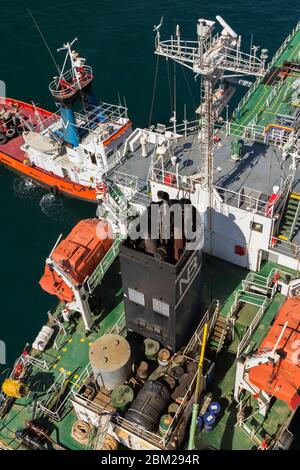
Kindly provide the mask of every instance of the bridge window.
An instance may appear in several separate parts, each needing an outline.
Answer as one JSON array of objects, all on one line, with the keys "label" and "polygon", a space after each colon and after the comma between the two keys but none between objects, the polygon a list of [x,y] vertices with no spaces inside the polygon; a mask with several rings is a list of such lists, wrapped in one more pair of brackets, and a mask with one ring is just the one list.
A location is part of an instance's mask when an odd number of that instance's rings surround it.
[{"label": "bridge window", "polygon": [[263,232],[263,224],[258,223],[254,222],[251,222],[250,229],[251,227],[251,230],[261,233]]},{"label": "bridge window", "polygon": [[90,153],[90,158],[93,165],[96,165],[97,164],[96,157],[94,153]]}]

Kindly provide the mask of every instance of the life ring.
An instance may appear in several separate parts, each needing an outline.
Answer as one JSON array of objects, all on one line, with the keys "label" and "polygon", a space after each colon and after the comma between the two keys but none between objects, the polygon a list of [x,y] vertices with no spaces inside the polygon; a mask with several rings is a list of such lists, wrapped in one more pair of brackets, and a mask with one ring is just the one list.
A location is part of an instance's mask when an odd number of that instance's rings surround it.
[{"label": "life ring", "polygon": [[6,137],[9,138],[13,138],[15,136],[16,132],[14,128],[9,128],[6,132]]},{"label": "life ring", "polygon": [[58,193],[58,189],[57,186],[50,186],[50,193],[54,195],[55,197]]}]

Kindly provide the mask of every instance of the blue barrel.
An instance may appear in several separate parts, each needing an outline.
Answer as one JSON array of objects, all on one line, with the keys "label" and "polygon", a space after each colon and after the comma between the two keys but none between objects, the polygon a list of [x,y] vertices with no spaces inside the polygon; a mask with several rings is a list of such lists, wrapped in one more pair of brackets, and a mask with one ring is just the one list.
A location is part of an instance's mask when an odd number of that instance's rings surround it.
[{"label": "blue barrel", "polygon": [[200,432],[203,428],[203,417],[199,415],[197,419],[197,431]]},{"label": "blue barrel", "polygon": [[212,413],[216,416],[218,416],[221,410],[221,406],[220,403],[216,402],[213,402],[209,405],[208,410],[208,411]]},{"label": "blue barrel", "polygon": [[204,415],[203,419],[204,423],[204,428],[208,431],[212,431],[215,425],[216,421],[216,416],[211,412],[206,412]]}]

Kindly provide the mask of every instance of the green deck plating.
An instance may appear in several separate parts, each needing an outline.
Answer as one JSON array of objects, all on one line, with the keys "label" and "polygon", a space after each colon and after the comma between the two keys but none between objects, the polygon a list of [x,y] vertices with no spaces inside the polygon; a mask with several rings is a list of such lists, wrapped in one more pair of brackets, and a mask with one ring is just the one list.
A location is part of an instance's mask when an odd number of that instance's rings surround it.
[{"label": "green deck plating", "polygon": [[235,113],[231,123],[230,134],[242,137],[245,135],[245,127],[254,125],[263,132],[271,125],[277,123],[275,118],[278,114],[287,115],[291,115],[295,107],[299,106],[298,101],[293,101],[289,96],[289,92],[293,83],[300,78],[300,70],[294,70],[290,73],[282,73],[282,68],[286,62],[299,64],[300,42],[300,29],[297,27],[288,38],[275,56],[265,77],[257,80],[256,85],[249,90],[249,95],[244,98],[237,112]]},{"label": "green deck plating", "polygon": [[[124,312],[118,262],[115,262],[107,274],[101,287],[102,292],[102,308],[96,323],[96,328],[89,336],[85,335],[82,321],[68,327],[67,334],[57,341],[58,350],[54,345],[44,353],[39,354],[36,358],[47,361],[49,371],[33,365],[30,372],[29,386],[30,392],[26,398],[16,400],[0,425],[1,446],[13,449],[20,449],[20,443],[15,437],[15,431],[24,426],[24,421],[32,418],[32,403],[35,392],[39,400],[54,412],[53,416],[45,416],[40,419],[50,431],[54,444],[50,443],[48,448],[56,448],[56,443],[68,449],[92,449],[92,442],[87,446],[80,445],[71,436],[72,426],[77,419],[68,397],[71,388],[78,386],[75,381],[88,363],[88,347],[97,337],[110,331],[122,316]],[[230,345],[223,347],[218,357],[212,392],[213,398],[221,403],[222,415],[215,429],[211,433],[203,430],[197,435],[196,444],[199,449],[211,446],[217,449],[249,449],[257,447],[267,432],[272,437],[291,412],[285,404],[277,400],[272,408],[272,412],[262,424],[255,413],[255,404],[249,399],[248,405],[252,410],[253,418],[248,422],[254,433],[251,438],[239,426],[235,426],[238,411],[232,398],[235,376],[235,362],[237,349],[242,338],[257,312],[259,306],[243,302],[236,317],[235,330],[235,339]],[[219,298],[222,304],[221,314],[227,316],[242,288],[242,282],[248,271],[215,258],[207,258],[204,266],[205,279],[209,279],[209,283],[203,287],[212,298]],[[256,348],[266,334],[284,298],[281,294],[277,293],[267,306],[265,313],[249,344],[248,350]],[[64,405],[59,408],[59,419],[54,419],[57,402],[57,391],[46,394],[55,381],[60,379],[65,385],[64,395],[60,398]],[[272,263],[266,263],[258,274],[266,277],[276,269],[285,271],[287,270]],[[209,354],[213,358],[216,351],[212,350]]]}]

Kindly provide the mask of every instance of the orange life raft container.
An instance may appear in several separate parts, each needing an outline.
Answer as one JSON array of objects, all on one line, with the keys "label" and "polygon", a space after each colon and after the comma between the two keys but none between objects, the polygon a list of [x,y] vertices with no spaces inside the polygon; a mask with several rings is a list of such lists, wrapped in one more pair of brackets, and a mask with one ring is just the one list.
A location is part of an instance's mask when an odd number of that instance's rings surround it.
[{"label": "orange life raft container", "polygon": [[249,370],[249,378],[251,383],[270,395],[287,402],[290,408],[296,409],[300,402],[300,297],[296,296],[286,300],[280,310],[271,329],[259,348],[260,352],[272,350],[276,344],[286,322],[288,322],[287,326],[277,348],[277,352],[281,357],[275,364],[271,361],[257,366]]},{"label": "orange life raft container", "polygon": [[[52,259],[68,277],[74,285],[81,285],[89,275],[91,275],[111,246],[113,241],[113,236],[110,224],[104,221],[97,219],[87,219],[79,222],[65,239],[60,242],[54,250],[51,256]],[[58,273],[50,266],[46,264],[44,274],[40,281],[42,289],[51,294],[56,295],[61,301],[70,302],[74,299],[74,294],[72,290]]]}]

